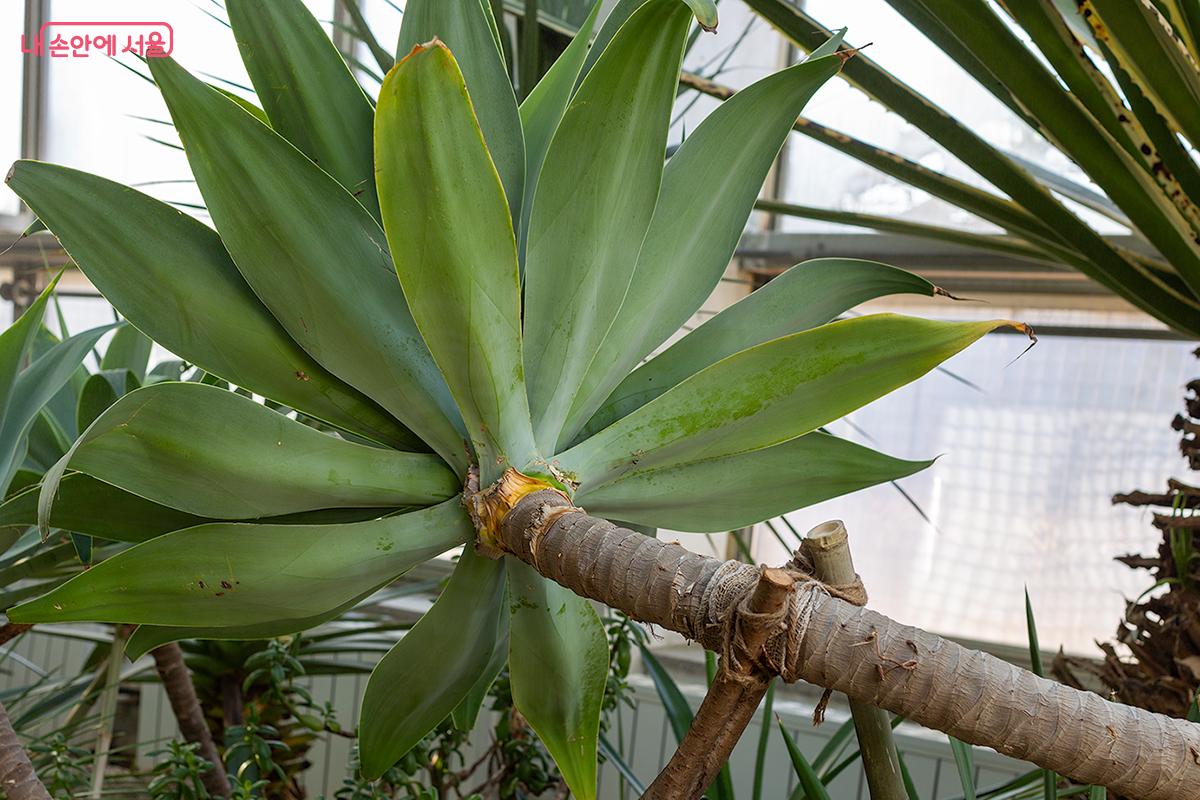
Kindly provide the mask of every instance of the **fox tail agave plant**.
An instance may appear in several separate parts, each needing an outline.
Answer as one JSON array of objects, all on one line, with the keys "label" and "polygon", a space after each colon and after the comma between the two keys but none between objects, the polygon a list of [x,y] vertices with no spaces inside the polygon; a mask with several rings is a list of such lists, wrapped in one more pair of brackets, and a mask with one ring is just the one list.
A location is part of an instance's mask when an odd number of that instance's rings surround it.
[{"label": "fox tail agave plant", "polygon": [[[824,259],[799,266],[638,366],[698,309],[723,274],[766,174],[802,105],[842,64],[824,52],[750,86],[707,118],[664,165],[668,128],[690,17],[715,25],[711,0],[625,0],[591,37],[597,14],[518,107],[500,52],[494,19],[478,0],[409,0],[394,65],[373,106],[301,0],[228,0],[229,19],[262,108],[223,95],[168,58],[149,60],[216,231],[130,188],[60,166],[19,161],[7,179],[99,289],[140,330],[186,360],[271,404],[201,383],[157,383],[123,396],[88,427],[37,489],[36,521],[137,543],[44,596],[11,609],[15,622],[87,620],[139,624],[131,652],[181,638],[257,639],[305,629],[335,616],[422,561],[467,544],[438,601],[373,671],[362,705],[362,770],[378,776],[447,716],[470,728],[489,684],[507,660],[514,699],[578,797],[595,798],[598,715],[608,661],[604,629],[584,594],[719,648],[718,630],[698,601],[716,581],[717,563],[617,525],[723,531],[923,468],[829,436],[818,428],[914,379],[1006,321],[944,323],[883,314],[829,322],[857,303],[886,293],[935,293],[924,280],[878,263]],[[997,719],[1025,707],[993,663],[928,658],[904,677],[863,665],[875,655],[851,643],[877,629],[884,659],[906,651],[900,636],[949,654],[936,639],[819,597],[808,630],[831,637],[826,657],[790,662],[788,676],[824,682],[975,742],[995,745],[1087,780],[1172,792],[1191,777],[1133,767],[1149,735],[1171,754],[1197,739],[1169,721],[1035,683],[1022,686],[1055,708],[1080,710],[1019,729],[1015,743]],[[1095,733],[1108,720],[1132,743],[1081,765],[1071,741],[1051,746],[1065,718]],[[952,704],[973,686],[996,702],[988,720],[955,720]],[[946,690],[913,693],[927,668]],[[907,692],[888,691],[895,680],[914,680]]]}]

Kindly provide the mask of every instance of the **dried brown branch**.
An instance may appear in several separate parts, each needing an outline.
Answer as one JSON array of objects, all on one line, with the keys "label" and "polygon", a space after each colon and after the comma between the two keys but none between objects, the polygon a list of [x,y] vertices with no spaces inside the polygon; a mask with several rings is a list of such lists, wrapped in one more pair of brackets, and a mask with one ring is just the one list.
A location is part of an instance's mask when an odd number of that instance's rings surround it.
[{"label": "dried brown branch", "polygon": [[190,743],[199,744],[199,755],[214,766],[202,775],[202,780],[209,793],[216,797],[230,798],[231,787],[221,758],[208,727],[189,672],[184,661],[182,651],[178,644],[170,643],[154,649],[152,653],[157,670],[184,739]]},{"label": "dried brown branch", "polygon": [[679,747],[643,796],[643,800],[688,800],[701,796],[716,777],[756,712],[774,674],[763,662],[763,645],[775,631],[770,630],[787,603],[795,582],[794,576],[784,569],[762,568],[755,587],[747,602],[746,613],[739,617],[741,628],[732,645],[738,648],[737,654],[722,656],[717,674]]},{"label": "dried brown branch", "polygon": [[14,729],[5,708],[0,703],[0,789],[8,800],[50,800],[50,796],[37,776],[27,753],[18,740]]},{"label": "dried brown branch", "polygon": [[33,624],[10,623],[0,626],[0,645],[5,644],[33,627]]}]

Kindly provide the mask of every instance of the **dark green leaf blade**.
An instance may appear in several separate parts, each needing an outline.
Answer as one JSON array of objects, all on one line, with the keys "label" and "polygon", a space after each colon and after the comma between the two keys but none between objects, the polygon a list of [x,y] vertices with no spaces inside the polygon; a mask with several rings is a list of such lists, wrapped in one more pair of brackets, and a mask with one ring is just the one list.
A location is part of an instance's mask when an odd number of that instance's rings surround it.
[{"label": "dark green leaf blade", "polygon": [[[407,448],[424,447],[419,439],[384,412],[377,404],[324,369],[288,335],[243,279],[215,231],[183,213],[140,192],[96,176],[51,164],[20,160],[8,178],[9,186],[43,217],[86,276],[127,319],[168,350],[211,373],[336,426],[384,443]],[[125,227],[114,236],[113,217],[121,219]]]},{"label": "dark green leaf blade", "polygon": [[68,382],[102,336],[112,329],[111,324],[85,331],[56,344],[45,352],[16,377],[3,417],[0,421],[0,485],[6,488],[25,453],[27,435],[44,407]]},{"label": "dark green leaf blade", "polygon": [[111,382],[104,374],[95,374],[90,376],[84,385],[79,397],[77,409],[77,430],[84,431],[98,416],[118,400],[118,395]]},{"label": "dark green leaf blade", "polygon": [[463,75],[489,151],[505,190],[509,207],[514,218],[518,216],[524,189],[525,149],[516,98],[494,30],[495,25],[485,1],[407,0],[397,48],[397,60],[407,56],[412,49],[436,38],[444,42],[454,54]]},{"label": "dark green leaf blade", "polygon": [[228,0],[226,7],[242,59],[272,127],[345,187],[369,212],[379,214],[373,177],[371,104],[324,29],[301,0]]},{"label": "dark green leaf blade", "polygon": [[751,525],[791,511],[878,484],[903,478],[931,466],[933,461],[909,461],[893,458],[822,432],[814,432],[771,447],[659,469],[634,470],[609,483],[582,486],[575,501],[595,514],[645,525],[699,533],[728,531]]},{"label": "dark green leaf blade", "polygon": [[689,15],[679,0],[650,0],[630,17],[580,86],[548,148],[530,217],[526,259],[525,351],[531,409],[538,444],[546,456],[554,452],[574,399],[588,372],[589,363],[609,329],[628,288],[642,240],[650,224],[661,180],[666,137]]},{"label": "dark green leaf blade", "polygon": [[379,777],[452,712],[483,674],[495,649],[501,615],[508,615],[504,606],[505,570],[501,563],[476,554],[469,546],[463,553],[445,589],[434,604],[408,633],[379,661],[370,678],[362,698],[359,730],[360,756],[365,777]]},{"label": "dark green leaf blade", "polygon": [[377,222],[338,183],[287,142],[167,58],[155,58],[149,62],[185,146],[194,175],[221,237],[243,276],[292,337],[319,362],[381,404],[438,452],[447,462],[465,471],[466,455],[452,399],[413,322],[387,253],[387,243]]},{"label": "dark green leaf blade", "polygon": [[401,452],[354,443],[315,430],[233,392],[198,383],[163,382],[129,393],[98,417],[44,481],[42,498],[43,524],[48,524],[62,469],[75,469],[155,502],[196,515],[220,519],[249,519],[327,508],[426,505],[446,500],[457,492],[457,478],[436,455]]},{"label": "dark green leaf blade", "polygon": [[118,329],[109,343],[100,364],[102,370],[127,370],[133,373],[139,382],[144,380],[152,348],[153,342],[132,325],[127,323]]},{"label": "dark green leaf blade", "polygon": [[518,228],[519,249],[523,258],[528,232],[528,224],[537,183],[548,147],[574,91],[575,85],[591,46],[591,35],[603,1],[595,0],[589,14],[566,49],[557,59],[520,105],[519,112],[525,143],[525,188]]},{"label": "dark green leaf blade", "polygon": [[729,264],[766,177],[795,120],[812,95],[839,70],[841,60],[834,55],[791,66],[744,89],[713,111],[686,139],[666,165],[654,213],[625,294],[614,319],[594,352],[566,420],[562,438],[571,440],[612,391],[638,362],[683,325],[713,292]]},{"label": "dark green leaf blade", "polygon": [[492,484],[509,465],[522,470],[536,457],[523,372],[519,275],[515,237],[503,188],[480,131],[464,79],[450,51],[441,43],[417,46],[390,71],[381,89],[376,118],[377,179],[384,223],[395,266],[412,314],[460,409],[481,468],[483,485]]},{"label": "dark green leaf blade", "polygon": [[364,587],[376,587],[428,559],[470,539],[475,533],[458,497],[431,508],[372,521],[341,525],[268,525],[217,523],[185,529],[138,544],[78,575],[49,594],[11,609],[8,618],[25,622],[96,621],[174,626],[236,627],[315,617],[361,596]]},{"label": "dark green leaf blade", "polygon": [[546,746],[573,794],[583,800],[595,800],[600,711],[608,669],[608,648],[604,628],[590,602],[546,579],[524,563],[507,556],[506,561],[511,597],[509,665],[514,702]]},{"label": "dark green leaf blade", "polygon": [[782,720],[777,718],[777,724],[781,734],[784,739],[791,762],[798,781],[797,791],[792,795],[793,800],[797,798],[805,798],[809,800],[830,800],[830,796],[824,785],[818,777],[812,766],[800,750],[794,739],[784,726]]},{"label": "dark green leaf blade", "polygon": [[[57,277],[21,316],[0,335],[0,412],[0,434],[4,431],[12,409],[18,404],[17,391],[18,378],[32,350],[40,332],[46,306],[58,281]],[[26,444],[22,442],[19,432],[14,430],[14,435],[0,438],[0,496],[7,494],[8,487],[26,454]]]}]

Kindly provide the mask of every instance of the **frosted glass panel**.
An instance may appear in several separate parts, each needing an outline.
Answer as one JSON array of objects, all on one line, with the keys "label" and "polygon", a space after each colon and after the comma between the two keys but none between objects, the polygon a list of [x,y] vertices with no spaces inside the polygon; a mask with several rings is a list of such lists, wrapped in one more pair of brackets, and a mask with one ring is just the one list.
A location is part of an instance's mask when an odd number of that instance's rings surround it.
[{"label": "frosted glass panel", "polygon": [[[1168,424],[1181,405],[1184,383],[1200,374],[1200,363],[1191,354],[1194,343],[1050,336],[1013,363],[1028,344],[1023,336],[992,334],[944,365],[977,389],[941,371],[933,373],[830,426],[831,432],[901,458],[941,457],[931,469],[900,482],[902,487],[930,518],[927,523],[893,486],[884,485],[789,514],[787,519],[801,533],[830,518],[844,519],[850,533],[855,561],[871,597],[871,606],[902,621],[945,634],[1022,646],[1026,640],[1022,589],[1027,585],[1034,603],[1043,647],[1093,654],[1093,639],[1110,639],[1127,599],[1150,587],[1151,579],[1112,561],[1118,555],[1152,549],[1159,539],[1145,512],[1111,505],[1111,495],[1133,489],[1157,489],[1181,469],[1177,435]],[[762,532],[757,556],[769,564],[784,561],[783,549],[768,532]],[[1009,309],[988,308],[985,316],[1005,316]]]}]

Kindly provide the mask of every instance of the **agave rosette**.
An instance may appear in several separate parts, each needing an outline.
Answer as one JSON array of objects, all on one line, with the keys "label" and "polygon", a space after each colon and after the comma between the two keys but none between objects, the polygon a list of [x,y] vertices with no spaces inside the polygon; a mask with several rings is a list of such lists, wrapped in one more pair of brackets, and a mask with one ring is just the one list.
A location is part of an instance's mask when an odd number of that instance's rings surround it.
[{"label": "agave rosette", "polygon": [[[486,486],[510,467],[558,483],[591,513],[637,525],[697,531],[727,530],[916,471],[929,463],[894,459],[817,429],[925,373],[1002,322],[945,323],[884,314],[831,322],[853,305],[885,294],[935,292],[919,277],[873,262],[825,258],[798,266],[650,358],[711,294],[726,268],[770,166],[802,105],[841,65],[837,56],[818,55],[749,86],[710,115],[664,164],[670,118],[688,26],[716,24],[712,0],[625,0],[591,37],[597,14],[519,106],[514,96],[487,5],[476,0],[409,0],[394,65],[373,104],[301,0],[228,0],[229,17],[262,109],[230,99],[167,58],[149,60],[216,230],[128,187],[64,167],[20,161],[7,179],[99,289],[138,329],[182,358],[280,407],[202,383],[160,383],[131,392],[98,416],[40,485],[9,501],[11,515],[138,544],[11,613],[19,621],[96,620],[139,624],[135,650],[183,637],[258,638],[294,632],[329,620],[419,563],[476,538],[459,491],[474,464]],[[603,629],[591,605],[512,559],[491,560],[467,548],[433,608],[378,665],[366,690],[360,731],[363,770],[377,776],[444,718],[471,725],[490,682],[508,660],[515,700],[579,797],[595,797],[597,727],[608,658]]]}]

